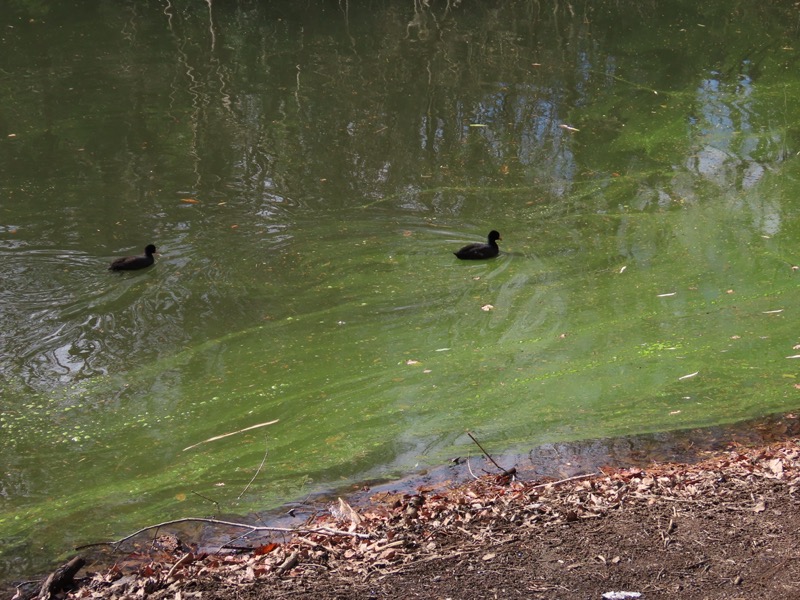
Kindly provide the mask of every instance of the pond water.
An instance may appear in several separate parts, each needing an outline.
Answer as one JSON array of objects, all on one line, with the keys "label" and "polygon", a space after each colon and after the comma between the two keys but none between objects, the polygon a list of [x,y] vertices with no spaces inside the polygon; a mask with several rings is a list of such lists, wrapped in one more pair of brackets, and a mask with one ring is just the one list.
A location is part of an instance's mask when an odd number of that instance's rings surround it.
[{"label": "pond water", "polygon": [[[726,2],[577,2],[572,4],[381,1],[296,3],[133,1],[80,4],[15,0],[0,15],[0,386],[0,580],[44,569],[77,544],[115,538],[165,518],[258,511],[344,484],[395,476],[475,450],[467,430],[496,453],[522,451],[541,445],[724,425],[800,407],[796,293],[800,215],[800,88],[797,14],[791,3],[732,7]],[[451,253],[467,242],[484,240],[490,228],[501,231],[501,256],[489,261],[461,262]],[[127,274],[106,271],[112,258],[140,252],[150,242],[160,249],[155,267]],[[210,442],[205,440],[271,421],[277,422]]]}]

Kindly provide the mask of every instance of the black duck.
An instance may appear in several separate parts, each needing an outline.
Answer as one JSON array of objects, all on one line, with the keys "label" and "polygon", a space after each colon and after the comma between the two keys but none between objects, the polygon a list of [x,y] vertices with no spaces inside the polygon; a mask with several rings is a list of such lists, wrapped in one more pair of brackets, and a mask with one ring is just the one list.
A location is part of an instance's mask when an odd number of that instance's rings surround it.
[{"label": "black duck", "polygon": [[149,244],[144,248],[145,254],[144,256],[131,256],[115,259],[108,268],[112,271],[136,270],[148,267],[154,264],[154,253],[156,253],[156,248],[153,244]]},{"label": "black duck", "polygon": [[460,259],[469,260],[476,260],[492,258],[497,256],[499,252],[499,248],[496,242],[501,239],[500,235],[497,231],[493,230],[488,235],[488,243],[474,243],[466,245],[458,251],[453,253]]}]

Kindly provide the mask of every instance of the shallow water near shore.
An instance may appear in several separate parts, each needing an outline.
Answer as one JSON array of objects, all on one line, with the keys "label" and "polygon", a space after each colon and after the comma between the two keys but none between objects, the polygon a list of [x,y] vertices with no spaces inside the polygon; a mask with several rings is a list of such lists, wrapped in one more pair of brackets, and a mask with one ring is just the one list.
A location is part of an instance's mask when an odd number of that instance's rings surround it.
[{"label": "shallow water near shore", "polygon": [[[365,481],[320,491],[275,509],[244,515],[208,514],[214,518],[277,528],[301,528],[308,525],[309,520],[338,510],[341,498],[360,512],[376,505],[418,495],[439,497],[447,491],[487,475],[497,476],[498,483],[504,481],[503,470],[513,473],[513,480],[538,485],[584,479],[601,474],[627,469],[634,471],[667,464],[678,465],[693,464],[732,449],[759,448],[800,436],[800,421],[795,414],[773,416],[728,426],[609,439],[593,439],[580,442],[548,444],[517,454],[487,456],[478,446],[481,440],[476,440],[471,454],[453,458],[445,464],[419,469],[398,479]],[[283,543],[286,533],[265,533],[242,536],[242,529],[200,522],[183,522],[161,528],[160,532],[174,534],[182,543],[193,545],[199,552],[224,553],[233,549],[256,548],[272,542]],[[138,545],[151,543],[153,530],[148,530],[118,546],[103,545],[80,548],[79,552],[90,564],[89,570],[99,573],[124,557],[133,564],[149,562],[147,552],[137,558],[127,553]]]},{"label": "shallow water near shore", "polygon": [[[729,8],[725,3],[673,5],[669,15],[640,15],[638,4],[586,3],[545,11],[526,1],[493,8],[395,2],[339,5],[202,6],[132,3],[80,8],[17,2],[0,17],[0,76],[7,78],[0,129],[0,373],[0,580],[40,571],[81,543],[118,537],[149,523],[195,514],[252,514],[367,481],[388,480],[476,452],[467,430],[498,455],[644,436],[651,459],[671,440],[799,408],[796,290],[800,217],[799,109],[785,99],[798,96],[796,27],[780,7]],[[484,240],[490,228],[502,233],[501,255],[490,261],[458,261],[451,253],[465,243]],[[127,274],[106,271],[113,257],[139,253],[150,242],[160,248],[154,267]]]}]

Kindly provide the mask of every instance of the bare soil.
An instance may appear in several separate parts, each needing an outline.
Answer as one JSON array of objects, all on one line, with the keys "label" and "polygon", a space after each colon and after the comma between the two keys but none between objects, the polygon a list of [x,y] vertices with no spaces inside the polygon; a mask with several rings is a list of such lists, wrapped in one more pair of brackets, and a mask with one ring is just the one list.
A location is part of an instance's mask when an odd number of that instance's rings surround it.
[{"label": "bare soil", "polygon": [[413,493],[379,493],[353,507],[343,500],[282,541],[265,544],[245,553],[205,554],[168,535],[152,545],[152,537],[112,565],[92,566],[78,574],[73,588],[52,597],[83,598],[188,598],[256,600],[290,598],[341,599],[425,598],[430,599],[600,599],[612,592],[629,592],[616,597],[711,599],[800,599],[800,446],[796,439],[751,448],[737,447],[714,453],[696,464],[660,464],[646,468],[604,469],[599,474],[552,482],[525,480],[524,474],[487,475],[451,489],[423,488]]}]

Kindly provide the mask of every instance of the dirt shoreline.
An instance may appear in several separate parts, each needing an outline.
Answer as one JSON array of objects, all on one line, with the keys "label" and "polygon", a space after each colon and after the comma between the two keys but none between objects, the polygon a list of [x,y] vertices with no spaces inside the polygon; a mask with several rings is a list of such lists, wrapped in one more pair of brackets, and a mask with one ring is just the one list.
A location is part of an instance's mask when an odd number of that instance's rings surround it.
[{"label": "dirt shoreline", "polygon": [[[800,525],[800,443],[796,435],[783,441],[748,447],[735,444],[724,450],[709,451],[699,462],[654,464],[648,467],[604,468],[600,474],[554,482],[540,482],[520,470],[518,480],[503,474],[488,475],[451,488],[422,486],[413,493],[381,491],[352,506],[344,500],[306,524],[317,531],[289,535],[245,553],[205,554],[171,535],[143,537],[112,565],[89,566],[77,573],[75,587],[52,597],[79,598],[236,598],[247,600],[274,598],[464,598],[601,598],[609,592],[638,592],[645,599],[678,597],[719,599],[800,597],[800,548],[796,542]],[[26,597],[26,589],[20,588],[18,599]]]}]

